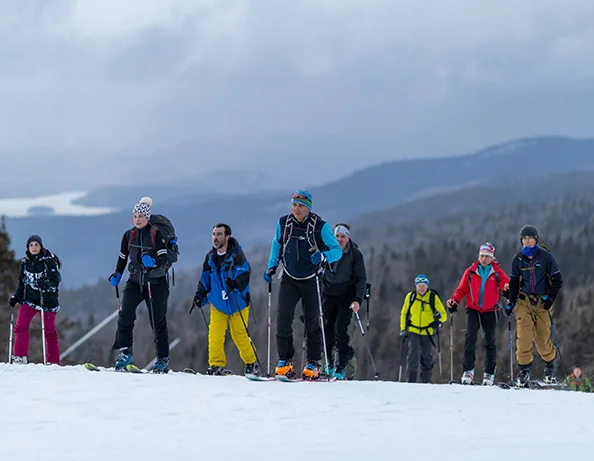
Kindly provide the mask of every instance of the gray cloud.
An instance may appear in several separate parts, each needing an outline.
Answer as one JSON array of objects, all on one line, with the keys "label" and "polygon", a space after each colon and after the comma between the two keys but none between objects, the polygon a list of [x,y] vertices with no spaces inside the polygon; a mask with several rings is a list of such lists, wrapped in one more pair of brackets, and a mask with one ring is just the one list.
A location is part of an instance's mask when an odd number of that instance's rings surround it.
[{"label": "gray cloud", "polygon": [[[420,1],[340,0],[281,2],[274,0],[185,1],[181,0],[21,1],[0,2],[0,151],[35,146],[84,146],[90,153],[165,146],[193,136],[248,136],[253,138],[294,133],[379,136],[393,140],[393,157],[458,153],[514,137],[541,134],[593,135],[590,120],[594,120],[594,3],[590,1],[504,0],[491,5],[463,0]],[[387,156],[370,153],[365,161],[378,161]]]}]

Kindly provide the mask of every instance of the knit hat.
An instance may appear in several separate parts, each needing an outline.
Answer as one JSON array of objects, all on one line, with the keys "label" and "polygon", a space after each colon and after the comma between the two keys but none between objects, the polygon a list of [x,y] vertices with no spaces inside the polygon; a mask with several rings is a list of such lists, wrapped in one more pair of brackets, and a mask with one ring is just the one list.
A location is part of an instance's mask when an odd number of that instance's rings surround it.
[{"label": "knit hat", "polygon": [[424,283],[428,285],[429,285],[429,280],[427,276],[423,274],[419,274],[415,279],[415,286],[419,284],[420,283]]},{"label": "knit hat", "polygon": [[152,210],[152,199],[149,197],[142,197],[138,203],[133,207],[132,213],[139,213],[144,215],[149,219],[150,219]]},{"label": "knit hat", "polygon": [[487,242],[486,243],[480,246],[479,252],[479,256],[484,255],[494,258],[494,253],[495,249],[493,245],[491,243]]},{"label": "knit hat", "polygon": [[42,248],[43,246],[42,240],[40,236],[36,234],[34,234],[30,236],[27,241],[27,248],[28,248],[31,242],[35,242],[39,243],[39,244]]},{"label": "knit hat", "polygon": [[310,210],[312,209],[312,196],[310,192],[306,190],[298,189],[292,196],[292,203],[298,203],[302,205],[303,205]]},{"label": "knit hat", "polygon": [[521,229],[520,234],[520,241],[521,241],[523,237],[534,237],[538,244],[538,232],[536,228],[534,226],[530,225],[526,225]]}]

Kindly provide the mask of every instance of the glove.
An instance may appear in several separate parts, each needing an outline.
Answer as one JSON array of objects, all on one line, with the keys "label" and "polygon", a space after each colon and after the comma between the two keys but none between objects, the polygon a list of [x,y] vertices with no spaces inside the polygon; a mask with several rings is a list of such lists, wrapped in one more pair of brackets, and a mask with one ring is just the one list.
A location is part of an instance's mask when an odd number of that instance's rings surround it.
[{"label": "glove", "polygon": [[404,330],[400,332],[399,335],[401,338],[406,339],[408,338],[408,331],[406,330]]},{"label": "glove", "polygon": [[119,284],[121,280],[122,276],[123,275],[117,272],[115,272],[110,275],[108,280],[112,286],[117,287]]},{"label": "glove", "polygon": [[11,296],[8,302],[10,306],[11,307],[15,307],[16,304],[20,302],[20,301],[15,295]]},{"label": "glove", "polygon": [[504,309],[504,314],[507,316],[511,316],[513,312],[514,305],[510,303],[506,305]]},{"label": "glove", "polygon": [[434,317],[435,321],[439,322],[441,318],[441,313],[437,311],[433,314],[433,319]]},{"label": "glove", "polygon": [[141,260],[142,258],[142,264],[143,264],[145,268],[152,268],[156,267],[156,261],[154,258],[147,254],[143,254]]},{"label": "glove", "polygon": [[227,287],[228,291],[232,291],[237,288],[237,284],[236,280],[229,278],[227,278],[225,282]]},{"label": "glove", "polygon": [[552,306],[554,302],[554,301],[552,298],[548,297],[543,301],[542,306],[543,308],[548,311]]},{"label": "glove", "polygon": [[311,255],[310,259],[312,263],[312,264],[317,265],[321,264],[321,263],[326,261],[326,257],[323,253],[319,251],[316,251]]},{"label": "glove", "polygon": [[38,280],[37,280],[36,284],[40,291],[47,291],[49,287],[49,284],[47,280],[45,279],[40,279]]},{"label": "glove", "polygon": [[458,304],[456,301],[452,300],[450,307],[448,307],[448,310],[450,314],[452,314],[458,311]]},{"label": "glove", "polygon": [[507,289],[505,290],[501,293],[503,297],[504,297],[509,300],[509,299],[511,295],[510,291],[511,290]]},{"label": "glove", "polygon": [[274,267],[269,268],[264,272],[263,277],[266,283],[272,283],[272,277],[276,272],[277,268],[276,266]]},{"label": "glove", "polygon": [[201,309],[204,301],[204,297],[203,299],[200,295],[195,295],[191,308],[190,307],[189,315],[191,314],[195,307],[199,309]]}]

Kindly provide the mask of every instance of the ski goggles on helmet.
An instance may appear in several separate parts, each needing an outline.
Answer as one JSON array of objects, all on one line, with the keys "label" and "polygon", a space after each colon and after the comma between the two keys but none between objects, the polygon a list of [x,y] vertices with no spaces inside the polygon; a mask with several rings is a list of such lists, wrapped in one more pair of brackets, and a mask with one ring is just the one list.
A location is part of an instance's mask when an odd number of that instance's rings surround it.
[{"label": "ski goggles on helmet", "polygon": [[427,276],[423,275],[420,275],[415,278],[415,285],[421,283],[429,284],[429,280]]},{"label": "ski goggles on helmet", "polygon": [[309,198],[304,195],[300,194],[293,194],[292,196],[292,200],[300,200],[309,202],[310,200]]}]

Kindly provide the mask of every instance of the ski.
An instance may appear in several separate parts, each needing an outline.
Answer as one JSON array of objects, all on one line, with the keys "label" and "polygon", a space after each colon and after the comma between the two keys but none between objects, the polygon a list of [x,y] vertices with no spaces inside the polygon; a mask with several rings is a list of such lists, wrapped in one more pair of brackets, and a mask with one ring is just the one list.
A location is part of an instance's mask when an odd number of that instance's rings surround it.
[{"label": "ski", "polygon": [[[208,376],[232,376],[234,375],[233,371],[226,369],[225,369],[220,373],[222,374],[214,375],[209,375],[206,373],[203,373]],[[184,368],[183,371],[184,373],[193,374],[195,375],[200,374],[196,370],[189,368]]]},{"label": "ski", "polygon": [[276,380],[275,377],[260,376],[253,374],[246,374],[245,377],[246,378],[249,380],[254,381],[274,381]]},{"label": "ski", "polygon": [[131,364],[120,370],[116,370],[115,368],[109,368],[99,367],[91,363],[84,363],[83,365],[85,369],[96,372],[103,371],[126,373],[145,374],[149,371],[139,369],[135,364]]},{"label": "ski", "polygon": [[291,383],[296,382],[317,382],[319,383],[334,382],[338,380],[336,378],[326,379],[328,378],[320,379],[314,379],[314,380],[299,378],[290,378],[284,375],[277,375],[276,374],[275,379],[280,382],[287,382]]}]

